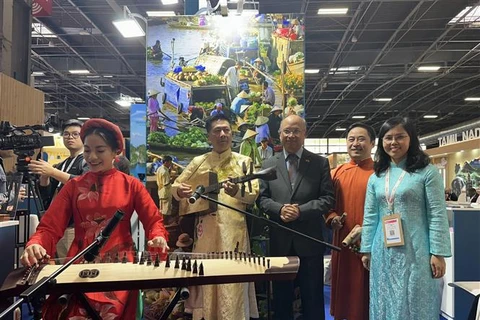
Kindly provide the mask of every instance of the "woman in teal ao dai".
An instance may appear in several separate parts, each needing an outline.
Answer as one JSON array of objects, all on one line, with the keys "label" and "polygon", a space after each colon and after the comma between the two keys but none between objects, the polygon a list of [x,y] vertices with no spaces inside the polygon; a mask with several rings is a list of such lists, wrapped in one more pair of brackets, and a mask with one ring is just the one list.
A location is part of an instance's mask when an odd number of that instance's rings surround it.
[{"label": "woman in teal ao dai", "polygon": [[[375,158],[375,173],[369,179],[366,198],[362,236],[361,252],[365,254],[362,258],[365,267],[370,269],[370,320],[438,320],[440,312],[442,278],[446,269],[444,257],[451,256],[450,238],[443,183],[437,168],[429,163],[429,158],[421,149],[413,124],[406,119],[400,118],[393,118],[386,121],[380,129],[378,146]],[[401,217],[405,245],[386,248],[384,240],[382,217],[398,212]],[[387,204],[386,190],[390,199],[393,191],[393,208]],[[385,185],[387,174],[389,182],[387,190]]]}]

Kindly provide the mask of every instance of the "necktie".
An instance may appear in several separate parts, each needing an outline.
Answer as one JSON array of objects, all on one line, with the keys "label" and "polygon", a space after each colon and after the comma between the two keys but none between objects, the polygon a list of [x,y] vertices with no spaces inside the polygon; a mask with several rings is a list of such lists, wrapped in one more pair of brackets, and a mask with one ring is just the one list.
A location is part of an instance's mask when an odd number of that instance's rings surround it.
[{"label": "necktie", "polygon": [[287,158],[289,165],[288,170],[290,181],[292,185],[294,184],[297,173],[298,163],[298,156],[295,154],[289,154]]}]

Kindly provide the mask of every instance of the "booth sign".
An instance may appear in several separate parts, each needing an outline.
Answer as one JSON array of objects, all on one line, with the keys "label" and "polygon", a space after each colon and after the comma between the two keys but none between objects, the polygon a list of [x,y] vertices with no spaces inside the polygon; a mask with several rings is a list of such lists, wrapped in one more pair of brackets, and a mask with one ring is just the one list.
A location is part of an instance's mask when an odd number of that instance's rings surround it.
[{"label": "booth sign", "polygon": [[461,140],[458,140],[459,136],[459,134],[457,133],[440,137],[438,139],[439,145],[440,147],[452,144],[461,141],[465,141],[472,140],[478,138],[480,138],[480,127],[478,128],[471,129],[461,132]]},{"label": "booth sign", "polygon": [[33,0],[32,5],[32,13],[33,17],[40,17],[51,16],[52,12],[52,4],[53,0]]}]

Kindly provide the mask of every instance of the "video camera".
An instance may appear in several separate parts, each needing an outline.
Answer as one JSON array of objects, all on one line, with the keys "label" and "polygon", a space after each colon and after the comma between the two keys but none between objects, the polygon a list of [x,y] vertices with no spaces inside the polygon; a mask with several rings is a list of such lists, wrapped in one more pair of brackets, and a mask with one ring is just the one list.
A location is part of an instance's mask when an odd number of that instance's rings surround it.
[{"label": "video camera", "polygon": [[12,126],[9,121],[0,121],[0,150],[12,150],[18,156],[17,161],[17,171],[28,172],[28,160],[26,158],[34,155],[36,149],[46,146],[53,146],[55,145],[53,136],[43,136],[37,131],[40,130],[53,132],[53,127],[47,124],[39,125]]}]

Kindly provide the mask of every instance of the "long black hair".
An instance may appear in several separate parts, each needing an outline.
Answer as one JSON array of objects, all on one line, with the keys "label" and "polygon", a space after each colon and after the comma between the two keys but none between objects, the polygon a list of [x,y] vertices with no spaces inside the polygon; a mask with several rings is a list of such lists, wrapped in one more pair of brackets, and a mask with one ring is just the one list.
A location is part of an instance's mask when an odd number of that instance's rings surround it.
[{"label": "long black hair", "polygon": [[412,173],[419,169],[425,168],[430,162],[428,155],[424,153],[421,148],[418,136],[414,124],[407,118],[395,117],[387,120],[381,127],[378,135],[379,140],[375,157],[374,169],[377,176],[380,176],[381,173],[387,170],[390,165],[391,160],[389,155],[386,152],[383,146],[383,139],[386,133],[393,128],[400,125],[405,129],[410,139],[410,143],[406,160],[406,172]]}]

